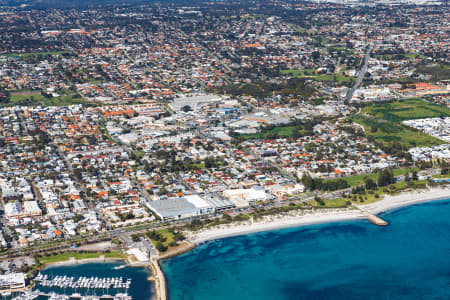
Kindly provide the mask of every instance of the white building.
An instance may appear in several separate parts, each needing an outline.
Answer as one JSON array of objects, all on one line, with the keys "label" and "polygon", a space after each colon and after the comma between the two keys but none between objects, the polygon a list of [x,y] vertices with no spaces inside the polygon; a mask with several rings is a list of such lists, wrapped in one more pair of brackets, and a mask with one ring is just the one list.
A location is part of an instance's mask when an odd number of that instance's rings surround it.
[{"label": "white building", "polygon": [[15,218],[19,218],[22,214],[22,210],[19,202],[17,201],[13,201],[15,202],[9,202],[4,205],[5,214],[8,219]]},{"label": "white building", "polygon": [[23,205],[24,209],[23,211],[24,215],[29,216],[41,216],[42,214],[42,212],[37,202],[38,201],[25,201]]},{"label": "white building", "polygon": [[227,190],[223,191],[223,196],[233,202],[238,207],[245,207],[256,204],[259,201],[265,201],[269,200],[274,197],[266,193],[265,190],[258,186],[248,189],[237,189]]},{"label": "white building", "polygon": [[211,212],[213,209],[211,205],[206,201],[198,195],[188,195],[183,197],[192,204],[198,209],[200,214],[207,213]]},{"label": "white building", "polygon": [[25,288],[25,282],[24,273],[12,273],[4,275],[0,275],[0,291],[10,290],[21,289]]}]

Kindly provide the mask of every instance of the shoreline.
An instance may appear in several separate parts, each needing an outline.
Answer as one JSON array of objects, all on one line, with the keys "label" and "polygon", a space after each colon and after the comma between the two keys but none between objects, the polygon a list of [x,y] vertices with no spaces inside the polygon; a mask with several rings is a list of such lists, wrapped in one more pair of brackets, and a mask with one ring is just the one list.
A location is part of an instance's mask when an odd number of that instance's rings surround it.
[{"label": "shoreline", "polygon": [[263,221],[222,225],[218,227],[199,231],[200,232],[189,233],[188,240],[197,245],[207,242],[221,239],[231,237],[267,231],[289,228],[328,223],[363,219],[367,219],[367,214],[378,214],[404,207],[417,204],[441,200],[450,199],[450,188],[438,187],[425,190],[419,190],[402,193],[398,195],[385,195],[384,199],[370,204],[354,205],[357,209],[319,209],[310,213],[286,213],[281,215],[267,216],[263,217]]},{"label": "shoreline", "polygon": [[[354,220],[368,220],[368,214],[378,214],[394,210],[400,208],[417,204],[442,200],[450,199],[450,188],[442,187],[424,189],[420,190],[405,192],[398,195],[386,195],[382,200],[368,204],[358,205],[345,209],[327,208],[312,210],[306,213],[303,211],[295,211],[274,215],[264,216],[261,221],[253,222],[253,219],[243,223],[233,223],[211,228],[197,232],[189,232],[186,240],[183,246],[172,252],[151,259],[149,266],[153,277],[155,293],[151,299],[167,300],[169,292],[167,283],[167,279],[161,267],[161,262],[175,256],[194,250],[197,246],[207,242],[231,237],[244,235],[261,232],[312,225],[338,222]],[[74,259],[42,265],[42,269],[46,269],[53,266],[72,265],[97,262],[104,262],[127,261],[127,258],[109,258],[99,257],[78,260]]]},{"label": "shoreline", "polygon": [[160,262],[174,256],[188,252],[201,244],[230,237],[238,236],[274,230],[299,227],[318,224],[322,224],[355,220],[367,220],[370,214],[374,215],[417,204],[450,199],[450,188],[442,187],[424,189],[401,193],[398,195],[387,195],[381,200],[373,203],[361,205],[355,205],[351,208],[339,209],[321,209],[300,215],[298,211],[263,217],[263,222],[256,222],[220,225],[219,227],[207,229],[199,232],[188,232],[187,240],[193,245],[193,247],[179,253],[162,258],[155,259],[152,263],[152,269],[159,273],[159,283],[157,288],[155,280],[156,296],[158,300],[167,300],[169,292],[167,283],[168,281],[160,265]]},{"label": "shoreline", "polygon": [[364,213],[355,209],[333,209],[333,211],[313,211],[310,213],[299,215],[298,212],[287,217],[286,215],[266,216],[262,222],[238,224],[227,224],[215,229],[209,229],[205,231],[195,233],[188,239],[194,244],[199,245],[211,241],[237,236],[261,232],[290,228],[319,224],[360,219],[367,219]]},{"label": "shoreline", "polygon": [[382,200],[368,204],[363,205],[359,206],[359,207],[368,211],[373,214],[379,214],[384,213],[401,208],[418,204],[437,201],[443,200],[450,199],[450,188],[438,187],[440,188],[431,188],[427,190],[419,190],[406,192],[396,195],[386,195]]}]

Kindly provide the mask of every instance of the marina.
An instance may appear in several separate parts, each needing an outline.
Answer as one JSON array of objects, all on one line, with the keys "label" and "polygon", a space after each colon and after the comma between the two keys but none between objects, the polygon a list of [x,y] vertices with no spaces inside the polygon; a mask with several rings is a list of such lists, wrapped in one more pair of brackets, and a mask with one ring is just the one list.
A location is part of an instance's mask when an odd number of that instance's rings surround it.
[{"label": "marina", "polygon": [[88,289],[124,289],[128,290],[131,283],[131,279],[127,279],[125,280],[121,277],[109,277],[105,278],[93,277],[80,277],[78,278],[70,276],[56,276],[52,278],[47,275],[39,274],[35,279],[41,286],[77,289],[81,288]]},{"label": "marina", "polygon": [[[151,300],[155,293],[153,283],[147,279],[152,275],[149,268],[145,267],[131,267],[119,262],[109,262],[107,263],[86,263],[70,265],[54,265],[42,270],[35,279],[36,285],[34,293],[39,289],[39,295],[38,300],[45,299],[70,299],[97,300],[101,299],[122,300],[140,299],[145,300]],[[19,298],[16,300],[23,299],[30,299],[28,298]]]},{"label": "marina", "polygon": [[132,297],[125,293],[119,293],[115,295],[103,295],[99,296],[87,295],[82,295],[78,293],[74,293],[70,295],[54,293],[55,292],[49,293],[45,293],[38,290],[31,291],[27,291],[18,296],[11,298],[14,300],[30,300],[37,299],[60,300],[68,300],[72,299],[91,300],[131,300]]}]

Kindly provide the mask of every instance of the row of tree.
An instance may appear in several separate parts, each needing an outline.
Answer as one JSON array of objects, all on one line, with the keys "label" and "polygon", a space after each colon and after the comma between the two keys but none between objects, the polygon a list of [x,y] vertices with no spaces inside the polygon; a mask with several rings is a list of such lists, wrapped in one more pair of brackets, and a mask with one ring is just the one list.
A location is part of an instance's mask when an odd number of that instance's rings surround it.
[{"label": "row of tree", "polygon": [[349,186],[348,182],[344,179],[326,180],[324,180],[320,178],[312,178],[309,174],[305,174],[302,178],[302,181],[306,188],[310,190],[315,190],[334,191],[344,189],[349,187]]},{"label": "row of tree", "polygon": [[[341,190],[350,187],[349,183],[343,178],[331,180],[324,180],[320,178],[312,178],[308,173],[302,176],[302,181],[306,189],[312,190],[332,191]],[[392,169],[387,168],[379,171],[378,176],[376,181],[368,176],[364,177],[364,187],[360,186],[364,190],[375,190],[375,189],[393,184],[396,180]],[[406,173],[406,180],[418,180],[418,176],[416,171],[413,171],[411,175]],[[352,193],[358,193],[358,187],[353,189]],[[448,167],[444,170],[448,171]]]}]

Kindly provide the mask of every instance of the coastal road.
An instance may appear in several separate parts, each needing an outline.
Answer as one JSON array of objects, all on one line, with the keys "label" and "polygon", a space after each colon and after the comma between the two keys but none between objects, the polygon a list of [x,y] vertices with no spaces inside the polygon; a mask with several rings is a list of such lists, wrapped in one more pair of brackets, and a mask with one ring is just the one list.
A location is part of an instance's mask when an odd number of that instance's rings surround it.
[{"label": "coastal road", "polygon": [[[156,230],[174,227],[182,225],[189,225],[193,219],[198,219],[198,217],[192,217],[177,220],[163,221],[126,227],[93,234],[89,234],[85,236],[79,236],[65,240],[59,244],[57,244],[53,241],[49,241],[36,244],[27,249],[11,249],[9,252],[9,256],[14,256],[36,254],[40,253],[60,251],[66,249],[75,244],[81,244],[94,243],[103,240],[109,240],[117,238],[122,235],[142,234],[150,230]],[[310,195],[303,195],[283,200],[279,199],[276,201],[267,203],[263,206],[254,207],[250,207],[246,209],[234,209],[229,211],[231,215],[237,215],[243,213],[248,213],[257,210],[283,207],[287,206],[292,202],[298,203],[307,202],[314,199],[315,195],[322,197],[322,198],[333,199],[341,197],[342,193],[351,191],[353,188],[347,188],[342,190],[325,193],[318,193]],[[223,213],[218,213],[201,216],[204,218],[217,219],[222,217]],[[427,170],[428,173],[434,173],[438,172],[438,169]],[[402,176],[399,176],[398,179],[402,180]],[[2,257],[7,259],[7,256]]]}]

